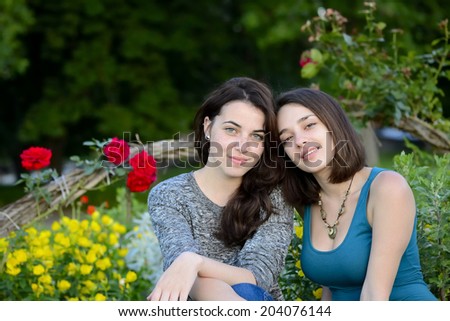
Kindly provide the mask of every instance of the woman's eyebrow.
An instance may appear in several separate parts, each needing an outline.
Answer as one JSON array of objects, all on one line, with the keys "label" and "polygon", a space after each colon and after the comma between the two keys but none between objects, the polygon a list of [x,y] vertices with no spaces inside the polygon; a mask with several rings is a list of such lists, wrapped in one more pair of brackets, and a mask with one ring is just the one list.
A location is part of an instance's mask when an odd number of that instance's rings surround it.
[{"label": "woman's eyebrow", "polygon": [[[298,119],[296,123],[297,123],[297,124],[302,122],[309,118],[309,117],[314,116],[316,115],[313,114],[310,114],[306,115]],[[282,129],[279,133],[279,135],[283,134],[286,130],[287,131],[286,127],[285,129]]]},{"label": "woman's eyebrow", "polygon": [[[228,123],[233,125],[239,128],[242,128],[242,126],[235,122],[231,120],[227,120],[229,121],[225,121],[221,124],[226,124]],[[251,131],[253,132],[265,132],[265,130],[263,129],[258,129],[256,130]]]}]

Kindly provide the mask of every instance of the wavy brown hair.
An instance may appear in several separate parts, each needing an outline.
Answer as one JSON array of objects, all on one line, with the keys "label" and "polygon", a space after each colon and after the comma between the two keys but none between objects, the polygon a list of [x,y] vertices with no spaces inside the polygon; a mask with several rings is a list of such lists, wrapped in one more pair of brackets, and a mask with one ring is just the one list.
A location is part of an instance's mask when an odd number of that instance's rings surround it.
[{"label": "wavy brown hair", "polygon": [[[331,166],[331,173],[329,179],[329,183],[340,183],[349,179],[357,172],[365,166],[366,159],[364,147],[361,140],[344,111],[337,101],[329,95],[319,90],[307,88],[299,88],[281,94],[276,101],[276,112],[278,113],[283,106],[289,104],[296,104],[304,106],[313,112],[327,128],[331,133],[335,149],[335,154],[332,160],[328,166]],[[287,201],[299,210],[305,205],[317,202],[319,198],[320,187],[313,175],[300,170],[289,158],[285,153],[280,144],[280,153],[284,156],[286,163],[286,173],[282,183],[283,191]],[[344,144],[337,148],[339,142]]]},{"label": "wavy brown hair", "polygon": [[[228,246],[242,245],[255,233],[259,226],[263,223],[275,212],[270,199],[270,193],[279,182],[283,171],[283,162],[277,152],[277,144],[278,138],[274,99],[271,91],[268,86],[256,80],[245,77],[238,77],[229,80],[221,85],[208,96],[198,111],[194,119],[195,141],[195,147],[204,166],[208,162],[210,142],[205,137],[203,123],[206,116],[212,121],[220,113],[223,106],[232,101],[242,101],[251,104],[263,112],[265,117],[264,128],[265,132],[264,139],[264,150],[258,163],[244,175],[241,184],[223,209],[219,230],[215,235]],[[261,216],[262,211],[266,214]]]}]

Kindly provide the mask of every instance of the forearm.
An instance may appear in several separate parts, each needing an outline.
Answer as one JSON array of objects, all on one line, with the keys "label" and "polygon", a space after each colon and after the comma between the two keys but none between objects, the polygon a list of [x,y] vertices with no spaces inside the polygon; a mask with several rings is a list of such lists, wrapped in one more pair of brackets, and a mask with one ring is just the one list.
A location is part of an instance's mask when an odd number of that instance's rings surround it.
[{"label": "forearm", "polygon": [[242,301],[245,300],[235,292],[230,285],[223,281],[217,279],[207,278],[198,277],[195,282],[190,292],[190,296],[193,300],[200,301]]},{"label": "forearm", "polygon": [[198,276],[204,278],[208,278],[217,279],[222,281],[229,285],[233,285],[239,283],[247,283],[256,284],[256,280],[251,271],[245,268],[237,267],[231,265],[216,261],[207,257],[201,256],[201,262],[198,268]]}]

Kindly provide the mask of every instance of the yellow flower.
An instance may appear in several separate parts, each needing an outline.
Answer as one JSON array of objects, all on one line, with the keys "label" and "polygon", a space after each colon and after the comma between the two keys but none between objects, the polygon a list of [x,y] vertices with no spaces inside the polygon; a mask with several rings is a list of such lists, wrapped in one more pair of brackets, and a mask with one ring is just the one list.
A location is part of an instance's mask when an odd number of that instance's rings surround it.
[{"label": "yellow flower", "polygon": [[104,271],[110,267],[111,267],[111,262],[109,258],[110,257],[106,257],[106,258],[101,259],[96,262],[95,265],[98,268],[103,271]]},{"label": "yellow flower", "polygon": [[53,267],[54,263],[53,259],[46,259],[48,260],[44,260],[43,262],[45,266],[47,269],[51,269]]},{"label": "yellow flower", "polygon": [[9,266],[7,265],[6,273],[12,276],[14,276],[18,275],[21,271],[21,269],[19,267],[15,266]]},{"label": "yellow flower", "polygon": [[296,236],[298,237],[296,238],[302,239],[303,235],[303,226],[295,226],[294,228]]},{"label": "yellow flower", "polygon": [[26,262],[28,258],[27,252],[23,249],[20,249],[15,251],[11,254],[17,259],[18,264]]},{"label": "yellow flower", "polygon": [[66,297],[67,301],[79,301],[79,298],[77,297],[67,297],[67,299]]},{"label": "yellow flower", "polygon": [[33,269],[33,274],[38,276],[43,274],[45,271],[44,267],[43,266],[39,264],[39,265],[34,266]]},{"label": "yellow flower", "polygon": [[66,268],[67,270],[68,275],[71,276],[75,275],[78,270],[78,266],[74,263],[72,262],[68,264]]},{"label": "yellow flower", "polygon": [[34,227],[30,227],[30,228],[25,229],[25,231],[28,235],[34,237],[32,236],[36,236],[38,232]]},{"label": "yellow flower", "polygon": [[114,246],[115,245],[118,243],[118,238],[116,234],[111,233],[110,235],[109,233],[109,244]]},{"label": "yellow flower", "polygon": [[104,301],[106,300],[106,296],[100,293],[97,293],[95,296],[95,301]]},{"label": "yellow flower", "polygon": [[119,223],[114,223],[112,227],[112,230],[117,233],[122,234],[126,233],[126,227],[123,225]]},{"label": "yellow flower", "polygon": [[127,283],[131,283],[137,280],[137,274],[133,271],[128,271],[127,275],[126,276],[125,280]]},{"label": "yellow flower", "polygon": [[42,240],[44,244],[48,244],[50,240],[49,240],[51,236],[51,231],[47,230],[42,231],[39,235],[39,238]]},{"label": "yellow flower", "polygon": [[96,253],[92,248],[91,251],[90,249],[86,256],[86,262],[91,264],[95,262],[97,258]]},{"label": "yellow flower", "polygon": [[120,248],[118,251],[119,256],[124,257],[126,256],[128,252],[128,248]]},{"label": "yellow flower", "polygon": [[49,294],[50,296],[54,296],[55,289],[53,285],[48,284],[44,284],[45,293]]},{"label": "yellow flower", "polygon": [[38,298],[44,291],[44,287],[41,285],[39,285],[35,283],[34,282],[31,286],[32,290],[36,295]]},{"label": "yellow flower", "polygon": [[91,249],[97,254],[100,256],[104,255],[106,253],[107,249],[107,247],[105,245],[97,243],[96,243],[94,244],[93,244]]},{"label": "yellow flower", "polygon": [[121,259],[120,259],[116,261],[118,266],[121,268],[125,266],[125,261]]},{"label": "yellow flower", "polygon": [[19,263],[17,259],[10,253],[6,262],[6,273],[10,275],[15,276],[21,272],[21,270],[19,266],[18,268]]},{"label": "yellow flower", "polygon": [[68,225],[69,231],[72,233],[76,233],[79,229],[79,222],[77,220],[73,219],[71,220],[70,221]]},{"label": "yellow flower", "polygon": [[91,229],[95,232],[99,232],[101,231],[101,227],[100,224],[97,223],[99,222],[93,221],[91,223]]},{"label": "yellow flower", "polygon": [[52,224],[51,228],[53,231],[57,231],[61,229],[61,226],[59,222],[58,221],[54,221]]},{"label": "yellow flower", "polygon": [[92,243],[88,238],[84,237],[80,237],[78,240],[78,245],[82,247],[90,247]]},{"label": "yellow flower", "polygon": [[71,283],[69,281],[65,280],[61,280],[57,282],[57,288],[62,292],[64,292],[71,288]]},{"label": "yellow flower", "polygon": [[43,275],[38,278],[38,282],[41,284],[51,284],[52,280],[52,278],[49,274],[45,274]]},{"label": "yellow flower", "polygon": [[96,279],[97,277],[97,280],[101,282],[102,281],[107,281],[107,277],[105,273],[102,271],[98,271],[97,274]]},{"label": "yellow flower", "polygon": [[83,220],[80,225],[80,226],[83,230],[87,230],[89,226],[89,221],[87,220]]},{"label": "yellow flower", "polygon": [[322,288],[319,288],[313,291],[314,298],[315,297],[317,299],[321,299],[322,295]]},{"label": "yellow flower", "polygon": [[43,249],[41,248],[33,248],[32,252],[32,256],[35,258],[39,259],[43,257],[44,257],[45,254]]},{"label": "yellow flower", "polygon": [[54,241],[55,239],[55,243],[57,243],[63,246],[64,247],[70,247],[70,239],[67,237],[62,233],[57,233],[55,236]]},{"label": "yellow flower", "polygon": [[81,288],[80,291],[83,294],[89,294],[95,291],[97,288],[96,284],[90,280],[87,280],[81,283],[83,283],[84,287]]},{"label": "yellow flower", "polygon": [[112,218],[107,215],[103,215],[101,218],[102,223],[107,226],[111,225],[114,222]]},{"label": "yellow flower", "polygon": [[104,243],[106,240],[108,236],[106,236],[108,235],[104,233],[100,233],[97,238],[97,241],[100,243]]},{"label": "yellow flower", "polygon": [[91,216],[93,220],[98,220],[100,217],[100,213],[98,211],[94,211]]},{"label": "yellow flower", "polygon": [[82,264],[80,268],[80,271],[82,275],[86,275],[90,274],[93,268],[93,266],[91,265]]},{"label": "yellow flower", "polygon": [[9,244],[6,238],[0,238],[0,253],[5,252],[6,252],[7,248],[8,248],[8,244]]}]

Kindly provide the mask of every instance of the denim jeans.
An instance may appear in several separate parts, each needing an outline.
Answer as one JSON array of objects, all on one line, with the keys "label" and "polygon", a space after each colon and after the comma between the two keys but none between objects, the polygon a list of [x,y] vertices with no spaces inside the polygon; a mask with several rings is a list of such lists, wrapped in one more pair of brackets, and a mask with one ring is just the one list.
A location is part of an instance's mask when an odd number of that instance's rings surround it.
[{"label": "denim jeans", "polygon": [[243,298],[248,301],[273,301],[273,299],[271,295],[266,291],[260,287],[257,286],[250,283],[240,283],[232,286],[233,290],[240,296]]}]

